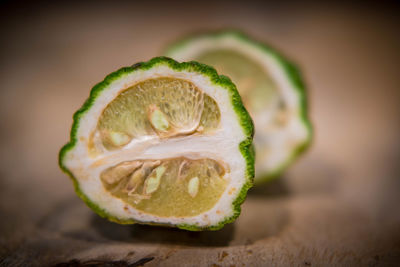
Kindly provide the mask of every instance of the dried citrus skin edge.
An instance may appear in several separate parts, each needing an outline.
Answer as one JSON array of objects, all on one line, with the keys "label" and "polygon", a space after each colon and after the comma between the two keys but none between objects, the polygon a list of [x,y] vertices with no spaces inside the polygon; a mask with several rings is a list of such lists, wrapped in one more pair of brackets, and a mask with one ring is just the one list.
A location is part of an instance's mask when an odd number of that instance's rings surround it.
[{"label": "dried citrus skin edge", "polygon": [[[259,42],[236,30],[225,30],[221,31],[197,33],[184,37],[168,46],[164,54],[179,60],[194,60],[211,65],[216,68],[219,73],[228,75],[236,84],[244,102],[255,122],[256,132],[254,142],[257,155],[255,183],[268,181],[280,175],[301,154],[309,147],[312,139],[312,126],[308,117],[306,91],[300,72],[296,66],[275,49],[263,43]],[[273,125],[265,123],[265,115],[262,109],[272,113],[271,99],[275,96],[266,90],[249,90],[256,80],[259,86],[264,84],[264,88],[271,87],[280,91],[278,95],[283,101],[275,100],[277,108],[282,103],[290,108],[290,113],[278,113],[275,117],[278,123],[291,125],[296,124],[297,129],[291,133],[283,128],[279,132],[278,127],[268,130],[262,129]],[[240,62],[240,57],[252,63],[246,65]],[[286,133],[288,137],[280,146],[279,142],[285,138]],[[260,73],[264,70],[264,78]],[[287,91],[282,93],[282,89]],[[252,92],[254,96],[250,97]]]},{"label": "dried citrus skin edge", "polygon": [[[84,104],[74,115],[74,120],[71,131],[70,142],[61,149],[59,156],[59,164],[62,170],[68,174],[73,180],[76,192],[85,202],[90,207],[101,216],[118,223],[125,224],[140,223],[173,226],[183,229],[195,231],[204,230],[216,230],[235,220],[240,213],[240,205],[244,200],[248,189],[251,187],[254,175],[254,154],[252,148],[253,126],[251,118],[243,106],[241,99],[234,85],[227,77],[218,75],[214,69],[208,66],[194,62],[179,63],[169,58],[163,57],[158,57],[146,62],[142,62],[130,67],[123,68],[107,76],[104,81],[98,84],[92,89],[89,97]],[[200,76],[208,80],[210,84],[218,90],[222,90],[226,92],[229,97],[229,105],[234,113],[238,124],[242,132],[240,134],[244,137],[238,144],[237,149],[244,163],[243,179],[240,188],[236,188],[236,193],[229,206],[230,211],[220,218],[215,219],[211,224],[204,223],[200,224],[191,220],[185,221],[185,217],[177,223],[176,221],[172,223],[167,220],[139,220],[136,218],[129,218],[118,216],[111,210],[105,208],[94,201],[92,196],[88,196],[87,192],[82,187],[82,180],[76,177],[71,169],[67,166],[69,161],[68,157],[74,153],[75,147],[79,145],[80,140],[79,131],[85,128],[81,123],[86,117],[87,113],[96,106],[96,101],[101,98],[103,93],[107,94],[108,90],[118,82],[123,82],[125,78],[129,77],[138,73],[145,73],[155,68],[166,68],[170,72],[176,72],[183,76],[187,74]],[[153,124],[156,131],[164,132],[169,127],[163,117],[161,113],[154,116],[156,108],[149,111],[150,118],[154,117]],[[198,196],[199,177],[192,177],[188,182],[188,194],[194,198]],[[127,137],[125,135],[113,133],[111,138],[118,145],[124,146],[127,142]],[[153,193],[158,188],[158,184],[157,176],[152,177],[152,181],[147,183],[145,187],[147,192]],[[198,126],[198,130],[203,130]],[[90,139],[89,134],[86,136]],[[95,151],[93,155],[97,155]],[[175,138],[181,138],[177,136]]]}]

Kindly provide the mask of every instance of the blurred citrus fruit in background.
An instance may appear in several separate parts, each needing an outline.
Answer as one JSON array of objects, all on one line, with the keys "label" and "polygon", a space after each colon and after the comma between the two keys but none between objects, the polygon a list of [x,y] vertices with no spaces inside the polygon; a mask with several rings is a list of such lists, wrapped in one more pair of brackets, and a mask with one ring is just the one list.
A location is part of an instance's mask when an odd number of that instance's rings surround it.
[{"label": "blurred citrus fruit in background", "polygon": [[311,126],[307,113],[306,93],[303,81],[297,68],[279,53],[267,45],[263,44],[252,39],[240,32],[230,30],[217,32],[194,34],[174,43],[167,48],[165,55],[180,61],[195,60],[215,67],[220,74],[229,76],[236,85],[246,107],[249,111],[255,123],[256,176],[255,181],[258,182],[268,180],[280,174],[309,145],[312,133]]}]

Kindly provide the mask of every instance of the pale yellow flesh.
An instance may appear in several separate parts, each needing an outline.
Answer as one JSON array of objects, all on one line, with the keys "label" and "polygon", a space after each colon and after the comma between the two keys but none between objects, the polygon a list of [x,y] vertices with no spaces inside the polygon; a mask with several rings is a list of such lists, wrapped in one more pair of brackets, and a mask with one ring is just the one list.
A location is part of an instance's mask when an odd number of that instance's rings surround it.
[{"label": "pale yellow flesh", "polygon": [[150,79],[132,86],[124,91],[119,95],[106,107],[101,116],[98,123],[98,129],[104,146],[108,149],[114,149],[125,145],[135,138],[146,136],[157,136],[165,138],[196,133],[206,133],[211,132],[218,127],[220,119],[220,112],[216,103],[211,97],[204,93],[189,81],[173,78],[162,78]]},{"label": "pale yellow flesh", "polygon": [[[182,157],[159,160],[139,160],[128,162],[124,162],[118,165],[108,169],[102,173],[101,179],[106,190],[116,197],[121,199],[138,210],[151,214],[164,217],[172,216],[176,217],[195,216],[212,208],[218,201],[225,190],[228,183],[228,170],[221,163],[211,159],[202,159],[194,160]],[[114,176],[110,175],[114,172]]]}]

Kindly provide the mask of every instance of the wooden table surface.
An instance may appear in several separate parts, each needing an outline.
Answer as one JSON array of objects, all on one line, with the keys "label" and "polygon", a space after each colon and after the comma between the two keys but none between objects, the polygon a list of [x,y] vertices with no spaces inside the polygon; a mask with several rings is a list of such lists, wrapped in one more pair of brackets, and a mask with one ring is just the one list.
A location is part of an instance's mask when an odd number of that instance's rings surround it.
[{"label": "wooden table surface", "polygon": [[[13,3],[1,7],[0,105],[0,266],[96,265],[117,266],[278,266],[389,266],[400,265],[400,143],[399,139],[400,121],[400,60],[399,9],[394,6],[355,6],[267,3],[246,1],[230,3],[201,1],[196,4],[172,2],[163,2],[140,3],[94,2],[79,5],[29,4],[20,7]],[[242,207],[242,213],[237,221],[216,232],[190,232],[172,229],[137,225],[123,226],[106,221],[95,214],[75,195],[71,181],[58,168],[57,155],[60,148],[68,139],[73,112],[85,101],[91,87],[109,73],[121,67],[159,55],[164,45],[185,33],[201,29],[217,29],[223,27],[238,27],[284,51],[301,65],[309,87],[311,115],[315,128],[315,138],[312,148],[277,181],[252,189]]]}]

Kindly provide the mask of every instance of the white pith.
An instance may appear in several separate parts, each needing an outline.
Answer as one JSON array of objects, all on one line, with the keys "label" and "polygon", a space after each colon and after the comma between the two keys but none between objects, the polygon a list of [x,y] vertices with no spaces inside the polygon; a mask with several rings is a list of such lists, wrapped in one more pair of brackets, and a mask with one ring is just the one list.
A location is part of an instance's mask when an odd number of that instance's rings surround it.
[{"label": "white pith", "polygon": [[279,59],[273,54],[268,52],[257,45],[243,40],[234,34],[225,34],[218,36],[201,36],[194,38],[171,50],[166,55],[178,61],[196,60],[197,57],[208,51],[213,51],[221,49],[228,50],[232,50],[244,55],[260,65],[269,74],[276,84],[282,99],[286,106],[288,117],[288,122],[284,127],[276,128],[268,127],[268,122],[274,114],[266,111],[256,113],[251,115],[254,121],[255,129],[254,143],[256,148],[256,175],[255,179],[263,178],[264,173],[270,174],[277,170],[288,161],[299,146],[308,140],[309,136],[308,130],[301,117],[301,96],[298,91],[290,81]]},{"label": "white pith", "polygon": [[[122,77],[115,81],[102,91],[88,111],[82,115],[77,132],[77,143],[65,156],[63,163],[71,172],[77,180],[83,193],[94,203],[103,209],[109,214],[121,220],[133,219],[137,221],[170,224],[188,224],[203,227],[215,225],[227,217],[232,216],[234,211],[232,203],[237,197],[241,188],[246,181],[245,175],[246,171],[246,162],[239,149],[239,143],[246,138],[236,113],[233,108],[228,90],[211,83],[209,77],[195,72],[181,71],[176,71],[163,64],[159,64],[148,70],[138,70]],[[148,79],[160,77],[171,77],[190,81],[198,88],[213,98],[218,104],[221,115],[219,128],[211,134],[205,135],[196,134],[187,136],[179,136],[167,139],[161,139],[157,137],[146,137],[134,140],[120,150],[105,151],[100,155],[93,156],[88,149],[90,136],[96,129],[98,121],[105,107],[122,91],[138,83]],[[220,199],[212,209],[193,217],[159,217],[139,211],[122,200],[111,195],[104,187],[100,179],[100,173],[104,170],[121,162],[144,159],[159,159],[180,157],[181,156],[192,158],[209,158],[224,162],[229,166],[228,185]]]}]

